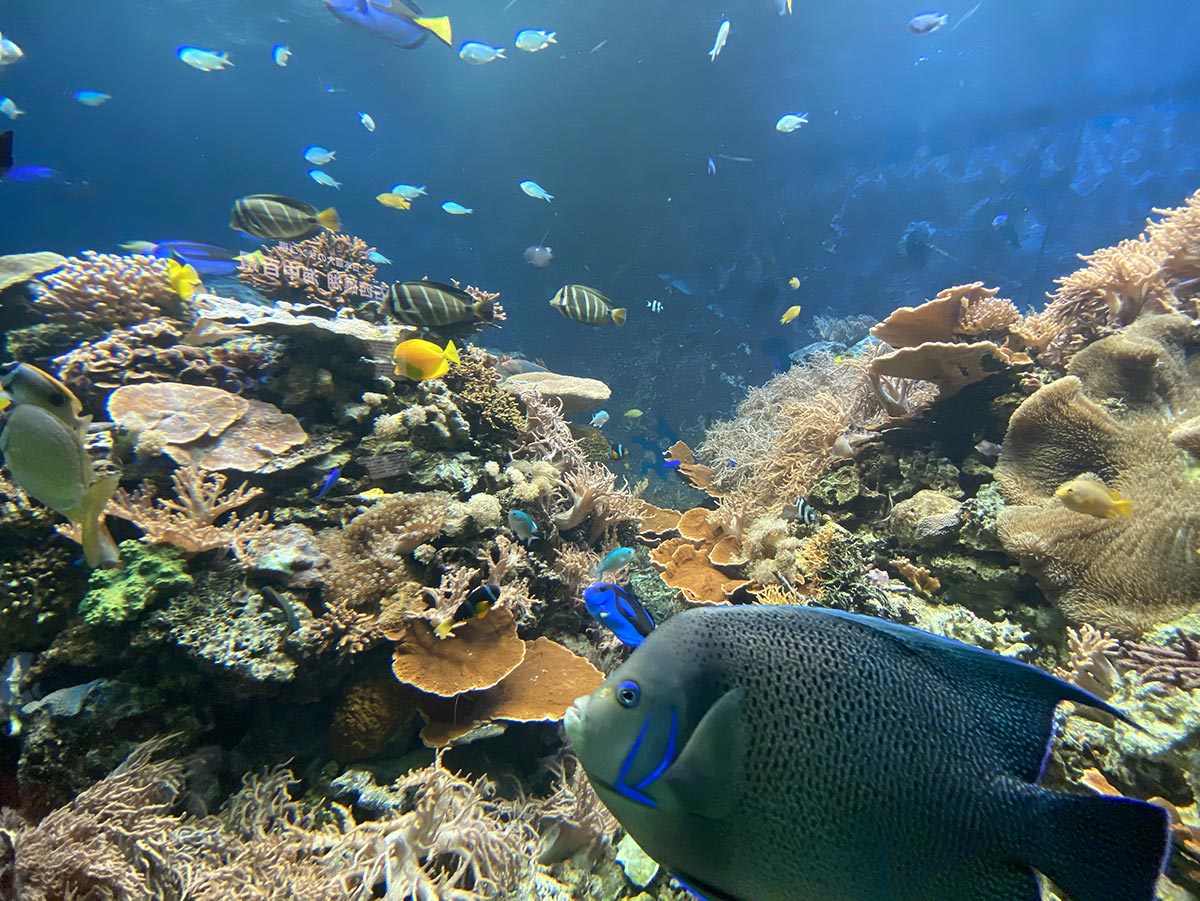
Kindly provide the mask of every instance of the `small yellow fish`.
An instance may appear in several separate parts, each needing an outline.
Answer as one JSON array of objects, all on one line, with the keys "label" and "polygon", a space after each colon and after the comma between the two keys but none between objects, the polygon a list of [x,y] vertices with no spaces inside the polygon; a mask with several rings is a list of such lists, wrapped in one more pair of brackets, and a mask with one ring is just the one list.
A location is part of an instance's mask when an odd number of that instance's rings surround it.
[{"label": "small yellow fish", "polygon": [[407,210],[411,208],[411,201],[398,194],[388,192],[377,195],[376,200],[381,204],[392,209]]},{"label": "small yellow fish", "polygon": [[786,310],[782,315],[780,321],[781,324],[788,324],[797,318],[801,311],[801,305],[793,305]]},{"label": "small yellow fish", "polygon": [[1132,504],[1115,490],[1110,488],[1097,478],[1082,476],[1066,482],[1057,489],[1054,494],[1068,509],[1099,518],[1114,518],[1130,515]]},{"label": "small yellow fish", "polygon": [[798,290],[801,285],[801,280],[797,277],[793,276],[788,282],[789,287],[794,290]]},{"label": "small yellow fish", "polygon": [[433,343],[420,339],[410,339],[399,344],[394,351],[395,374],[416,381],[425,381],[439,378],[447,372],[451,363],[460,363],[460,358],[452,340],[448,342],[444,349]]},{"label": "small yellow fish", "polygon": [[181,264],[173,259],[167,259],[167,265],[168,281],[172,290],[184,301],[190,301],[195,294],[204,287],[195,268],[190,264]]},{"label": "small yellow fish", "polygon": [[624,418],[629,419],[637,419],[643,416],[644,414],[642,410],[635,408],[631,408],[623,414]]}]

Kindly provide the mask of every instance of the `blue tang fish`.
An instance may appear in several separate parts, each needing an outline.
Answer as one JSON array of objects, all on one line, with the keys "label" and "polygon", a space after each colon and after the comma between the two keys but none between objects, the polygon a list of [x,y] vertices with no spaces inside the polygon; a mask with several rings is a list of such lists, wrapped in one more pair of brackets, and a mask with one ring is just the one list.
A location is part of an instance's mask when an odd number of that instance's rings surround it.
[{"label": "blue tang fish", "polygon": [[448,45],[452,45],[451,23],[448,17],[425,17],[418,6],[411,0],[325,0],[325,7],[339,20],[371,32],[404,49],[414,49],[422,45],[430,32]]},{"label": "blue tang fish", "polygon": [[584,589],[583,596],[588,612],[599,622],[611,631],[626,645],[639,646],[654,629],[655,625],[649,613],[641,603],[627,588],[611,582],[598,582]]},{"label": "blue tang fish", "polygon": [[1073,901],[1152,901],[1169,844],[1167,813],[1160,807],[1127,798],[1062,793],[1039,787],[1058,703],[1069,700],[1130,722],[1120,710],[1046,672],[982,649],[875,618],[820,608],[748,605],[689,609],[657,628],[606,681],[567,712],[564,725],[592,785],[636,843],[703,898],[722,901],[882,901],[1032,901],[1041,897],[1037,872],[1047,875]]},{"label": "blue tang fish", "polygon": [[182,240],[167,240],[154,243],[154,248],[150,255],[163,259],[174,259],[182,264],[192,265],[200,276],[217,276],[233,274],[238,268],[238,252],[212,244]]}]

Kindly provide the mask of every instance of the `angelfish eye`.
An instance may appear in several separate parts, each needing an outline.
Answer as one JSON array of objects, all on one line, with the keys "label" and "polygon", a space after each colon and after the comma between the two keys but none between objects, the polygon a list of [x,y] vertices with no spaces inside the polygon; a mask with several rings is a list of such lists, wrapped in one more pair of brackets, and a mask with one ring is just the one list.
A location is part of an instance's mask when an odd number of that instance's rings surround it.
[{"label": "angelfish eye", "polygon": [[619,703],[626,708],[633,708],[639,703],[640,697],[640,688],[636,682],[628,681],[621,682],[616,691],[616,696]]}]

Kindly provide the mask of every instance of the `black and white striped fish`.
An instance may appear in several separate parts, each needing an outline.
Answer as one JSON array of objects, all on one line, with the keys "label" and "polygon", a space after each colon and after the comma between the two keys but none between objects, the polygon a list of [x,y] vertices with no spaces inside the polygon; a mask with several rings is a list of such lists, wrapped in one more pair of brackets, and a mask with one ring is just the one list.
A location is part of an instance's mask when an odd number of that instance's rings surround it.
[{"label": "black and white striped fish", "polygon": [[256,194],[243,197],[235,201],[232,209],[230,226],[234,229],[258,238],[273,240],[301,240],[316,236],[323,228],[336,232],[342,228],[336,209],[330,208],[320,211],[314,206],[286,196],[267,194]]},{"label": "black and white striped fish", "polygon": [[474,319],[490,323],[494,317],[494,299],[477,300],[456,287],[431,281],[410,281],[392,285],[390,292],[390,311],[402,323],[418,326],[444,326]]},{"label": "black and white striped fish", "polygon": [[784,506],[780,514],[781,518],[788,521],[798,521],[808,524],[814,524],[819,520],[820,514],[802,497],[798,497],[794,504],[788,504]]},{"label": "black and white striped fish", "polygon": [[659,300],[655,299],[653,300],[647,300],[646,305],[647,309],[654,313],[661,313],[665,307]]},{"label": "black and white striped fish", "polygon": [[587,324],[597,326],[605,325],[611,322],[619,326],[625,322],[627,312],[626,308],[614,308],[613,302],[596,290],[582,285],[566,285],[556,293],[550,304],[566,317]]}]

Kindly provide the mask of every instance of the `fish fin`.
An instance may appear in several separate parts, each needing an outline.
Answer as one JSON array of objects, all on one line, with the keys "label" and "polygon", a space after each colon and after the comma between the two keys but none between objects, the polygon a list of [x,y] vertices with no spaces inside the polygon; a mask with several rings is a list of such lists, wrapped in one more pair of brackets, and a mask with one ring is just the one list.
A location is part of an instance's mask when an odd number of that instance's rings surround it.
[{"label": "fish fin", "polygon": [[78,510],[78,519],[81,529],[81,538],[86,564],[92,568],[111,567],[119,565],[120,561],[119,551],[104,521],[104,508],[118,487],[120,476],[112,475],[98,479],[88,489]]},{"label": "fish fin", "polygon": [[435,626],[434,633],[437,638],[443,640],[449,637],[452,633],[453,628],[455,624],[453,620],[447,620]]},{"label": "fish fin", "polygon": [[683,886],[685,890],[700,901],[740,901],[737,898],[711,886],[698,879],[686,874],[678,872],[671,872],[670,875]]},{"label": "fish fin", "polygon": [[461,361],[456,347],[455,346],[452,339],[447,342],[447,344],[444,349],[444,359],[453,363],[460,363]]},{"label": "fish fin", "polygon": [[845,620],[887,636],[901,649],[915,656],[944,678],[959,684],[976,705],[979,722],[1004,762],[1008,773],[1024,782],[1035,783],[1040,778],[1047,756],[1055,709],[1060,702],[1068,701],[1101,710],[1131,725],[1136,725],[1125,713],[1085,690],[1035,667],[982,648],[874,617],[825,608],[803,608],[819,615]]},{"label": "fish fin", "polygon": [[555,44],[557,43],[556,38],[556,32],[551,32],[546,35],[546,39],[548,43]]},{"label": "fish fin", "polygon": [[422,17],[414,18],[412,21],[419,26],[431,32],[448,46],[452,46],[452,28],[450,20],[447,16],[432,18]]},{"label": "fish fin", "polygon": [[342,228],[342,224],[336,210],[331,207],[322,211],[317,214],[317,222],[324,228],[332,232],[340,232]]},{"label": "fish fin", "polygon": [[1036,842],[1028,863],[1048,877],[1076,901],[1104,901],[1118,898],[1133,901],[1151,901],[1156,897],[1155,884],[1166,863],[1170,847],[1168,815],[1165,808],[1125,797],[1073,795],[1042,791],[1040,801],[1030,813],[1041,825],[1042,841]]},{"label": "fish fin", "polygon": [[1112,504],[1110,508],[1110,517],[1126,516],[1130,514],[1132,505],[1128,499],[1123,498],[1119,492],[1109,487],[1107,491]]},{"label": "fish fin", "polygon": [[742,783],[739,775],[743,772],[747,741],[743,710],[746,699],[746,689],[738,688],[727,692],[712,705],[699,722],[679,756],[661,776],[661,791],[669,793],[687,812],[710,819],[719,819],[729,814],[742,797]]},{"label": "fish fin", "polygon": [[618,308],[611,311],[611,318],[615,325],[620,326],[624,324],[627,316],[627,308]]}]

